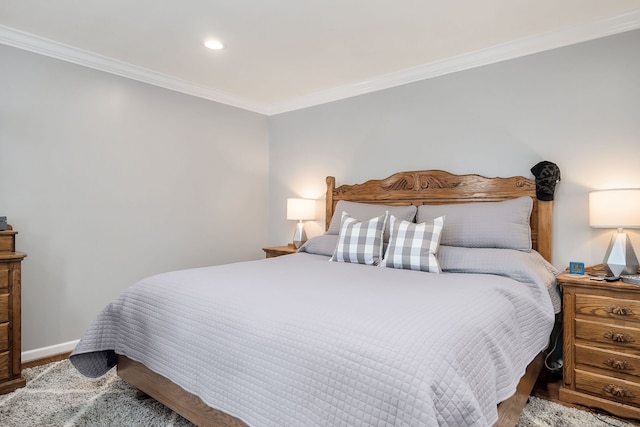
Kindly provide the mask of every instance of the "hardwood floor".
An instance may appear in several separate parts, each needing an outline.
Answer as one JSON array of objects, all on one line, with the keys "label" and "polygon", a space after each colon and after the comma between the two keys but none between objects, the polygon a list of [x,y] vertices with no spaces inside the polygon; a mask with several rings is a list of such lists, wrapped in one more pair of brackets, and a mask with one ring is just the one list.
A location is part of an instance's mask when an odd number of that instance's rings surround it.
[{"label": "hardwood floor", "polygon": [[534,388],[534,394],[535,396],[564,406],[576,408],[582,410],[603,414],[632,424],[640,427],[640,420],[624,419],[607,413],[603,411],[594,410],[583,406],[563,402],[559,400],[559,390],[562,383],[562,379],[561,375],[551,373],[551,372],[543,368]]},{"label": "hardwood floor", "polygon": [[21,369],[25,369],[43,365],[46,364],[63,360],[68,358],[71,352],[65,352],[42,358],[36,359],[21,363]]}]

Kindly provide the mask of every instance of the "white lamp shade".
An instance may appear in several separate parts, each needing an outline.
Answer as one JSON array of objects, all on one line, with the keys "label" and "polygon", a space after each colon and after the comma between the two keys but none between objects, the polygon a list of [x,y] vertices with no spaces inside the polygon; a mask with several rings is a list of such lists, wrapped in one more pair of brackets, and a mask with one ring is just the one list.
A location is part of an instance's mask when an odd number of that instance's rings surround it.
[{"label": "white lamp shade", "polygon": [[589,223],[592,228],[640,228],[640,189],[616,189],[610,190],[597,191],[589,193]]},{"label": "white lamp shade", "polygon": [[311,220],[315,219],[315,200],[311,199],[295,198],[288,198],[287,201],[287,220]]}]

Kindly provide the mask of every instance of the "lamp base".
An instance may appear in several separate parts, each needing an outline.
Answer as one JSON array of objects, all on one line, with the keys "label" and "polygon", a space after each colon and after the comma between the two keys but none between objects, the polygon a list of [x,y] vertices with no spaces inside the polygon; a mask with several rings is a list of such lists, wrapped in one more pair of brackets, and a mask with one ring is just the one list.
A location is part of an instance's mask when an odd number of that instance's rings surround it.
[{"label": "lamp base", "polygon": [[307,241],[307,237],[304,229],[304,225],[302,221],[300,220],[296,225],[296,229],[293,236],[293,246],[297,249],[298,249]]},{"label": "lamp base", "polygon": [[604,258],[603,262],[606,267],[609,276],[619,277],[620,275],[629,274],[637,274],[639,263],[629,238],[628,235],[621,230],[619,230],[612,238]]}]

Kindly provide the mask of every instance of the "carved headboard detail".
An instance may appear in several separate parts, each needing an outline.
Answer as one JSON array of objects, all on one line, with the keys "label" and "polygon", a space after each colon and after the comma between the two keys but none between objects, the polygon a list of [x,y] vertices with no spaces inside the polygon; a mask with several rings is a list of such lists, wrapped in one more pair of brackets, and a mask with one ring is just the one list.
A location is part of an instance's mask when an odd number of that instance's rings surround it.
[{"label": "carved headboard detail", "polygon": [[479,202],[507,200],[523,196],[531,197],[534,203],[531,217],[532,245],[544,258],[551,262],[552,224],[552,202],[536,200],[536,189],[535,180],[519,176],[503,178],[499,177],[491,178],[475,174],[457,175],[440,170],[425,170],[401,172],[392,175],[384,179],[367,181],[361,184],[335,186],[335,178],[331,176],[327,177],[326,212],[326,229],[328,229],[337,201],[342,200],[366,203],[397,205],[411,205]]}]

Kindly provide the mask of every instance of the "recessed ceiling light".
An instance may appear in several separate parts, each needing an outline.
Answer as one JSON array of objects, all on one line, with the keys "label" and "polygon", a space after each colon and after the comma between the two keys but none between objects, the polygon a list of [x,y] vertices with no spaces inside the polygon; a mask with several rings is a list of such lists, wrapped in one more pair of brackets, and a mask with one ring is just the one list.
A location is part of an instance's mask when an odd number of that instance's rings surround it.
[{"label": "recessed ceiling light", "polygon": [[220,41],[216,40],[206,40],[204,44],[207,48],[215,50],[219,50],[224,48],[224,46]]}]

